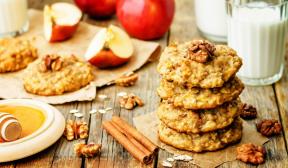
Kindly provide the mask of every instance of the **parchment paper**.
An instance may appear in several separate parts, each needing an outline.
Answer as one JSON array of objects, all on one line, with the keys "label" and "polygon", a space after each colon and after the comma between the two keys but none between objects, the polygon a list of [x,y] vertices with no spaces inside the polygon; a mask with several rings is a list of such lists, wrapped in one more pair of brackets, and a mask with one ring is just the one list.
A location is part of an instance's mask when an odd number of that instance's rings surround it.
[{"label": "parchment paper", "polygon": [[[39,96],[30,94],[25,91],[22,84],[23,70],[13,73],[0,74],[0,98],[28,98],[40,100],[52,104],[60,104],[73,101],[84,101],[93,100],[96,95],[96,86],[99,87],[103,86],[120,77],[126,73],[137,70],[147,62],[147,61],[159,47],[159,43],[141,41],[141,40],[132,39],[134,47],[134,55],[128,63],[118,68],[103,70],[95,68],[94,72],[96,77],[95,81],[89,85],[77,91],[64,94],[60,96]],[[30,23],[30,27],[28,32],[20,36],[19,38],[29,39],[33,42],[34,46],[38,48],[38,52],[40,57],[45,55],[54,53],[61,54],[73,54],[79,57],[83,57],[90,42],[94,36],[99,30],[101,28],[82,22],[80,23],[77,31],[72,38],[66,41],[58,43],[49,43],[44,39],[43,32],[43,12],[32,9],[29,11]]]},{"label": "parchment paper", "polygon": [[243,121],[243,135],[240,143],[233,145],[221,150],[215,152],[195,153],[187,151],[177,149],[173,147],[161,142],[158,138],[157,130],[158,123],[160,122],[155,113],[151,113],[133,118],[134,125],[136,126],[137,130],[141,132],[153,142],[161,148],[171,153],[176,154],[184,154],[189,155],[193,157],[192,163],[204,168],[213,168],[218,166],[226,162],[232,161],[236,159],[236,148],[239,144],[246,143],[250,142],[254,144],[261,145],[268,141],[268,139],[257,132],[255,128],[247,123],[248,122]]}]

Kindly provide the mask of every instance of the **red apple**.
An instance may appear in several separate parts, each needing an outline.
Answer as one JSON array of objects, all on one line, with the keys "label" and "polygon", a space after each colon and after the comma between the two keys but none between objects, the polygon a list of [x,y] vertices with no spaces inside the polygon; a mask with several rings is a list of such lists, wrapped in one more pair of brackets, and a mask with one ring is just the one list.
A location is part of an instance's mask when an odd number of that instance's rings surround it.
[{"label": "red apple", "polygon": [[70,38],[76,31],[79,23],[82,16],[82,12],[75,5],[67,3],[55,3],[51,5],[46,5],[44,8],[44,34],[46,39],[50,42],[57,42],[66,40]]},{"label": "red apple", "polygon": [[146,40],[150,40],[159,38],[163,36],[168,30],[172,22],[175,10],[175,4],[174,0],[118,0],[116,9],[118,18],[120,22],[126,31],[132,36],[141,39]]},{"label": "red apple", "polygon": [[86,52],[85,57],[91,64],[96,66],[99,68],[106,68],[119,66],[129,61],[133,54],[133,45],[129,36],[123,30],[118,27],[112,25],[107,28],[102,28],[95,36],[91,42]]},{"label": "red apple", "polygon": [[115,13],[116,9],[116,0],[74,0],[76,4],[83,12],[88,14],[90,16],[96,18],[103,18],[112,16]]}]

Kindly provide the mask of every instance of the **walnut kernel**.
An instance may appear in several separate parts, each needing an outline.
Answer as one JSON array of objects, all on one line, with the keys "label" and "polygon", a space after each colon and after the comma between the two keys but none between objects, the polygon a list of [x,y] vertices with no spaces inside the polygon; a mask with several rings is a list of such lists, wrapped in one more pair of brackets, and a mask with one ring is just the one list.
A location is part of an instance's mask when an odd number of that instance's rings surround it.
[{"label": "walnut kernel", "polygon": [[126,87],[135,85],[135,84],[138,79],[138,75],[136,73],[132,73],[128,75],[125,75],[114,81],[116,85],[121,86],[122,86]]},{"label": "walnut kernel", "polygon": [[263,135],[268,137],[271,136],[280,134],[281,130],[282,130],[282,126],[281,125],[277,120],[273,119],[265,119],[260,122],[256,124],[257,130],[259,132]]},{"label": "walnut kernel", "polygon": [[64,136],[65,136],[67,140],[72,141],[70,140],[74,140],[74,122],[72,120],[68,120],[65,127]]},{"label": "walnut kernel", "polygon": [[58,71],[62,68],[63,62],[60,56],[56,55],[46,55],[42,60],[40,63],[39,67],[42,72],[46,72],[50,70],[51,71]]},{"label": "walnut kernel", "polygon": [[88,131],[89,131],[87,123],[83,121],[77,121],[75,122],[71,120],[68,120],[65,128],[64,135],[66,138],[66,139],[70,141],[76,139],[81,138],[79,139],[84,139],[88,137]]},{"label": "walnut kernel", "polygon": [[257,110],[254,106],[250,105],[249,105],[245,103],[246,104],[243,104],[240,115],[242,117],[240,118],[247,119],[253,119],[257,117]]},{"label": "walnut kernel", "polygon": [[88,137],[89,130],[88,128],[88,124],[86,122],[82,121],[77,121],[76,124],[77,136],[78,134],[80,139],[84,139]]},{"label": "walnut kernel", "polygon": [[76,145],[75,143],[74,149],[74,153],[75,151],[76,155],[80,157],[80,156],[89,157],[93,157],[98,153],[100,152],[102,144],[101,146],[101,144],[97,144],[91,143],[86,145],[86,144],[81,143],[77,143]]},{"label": "walnut kernel", "polygon": [[52,61],[51,66],[51,70],[54,71],[59,71],[61,69],[63,62],[61,59],[62,58],[57,58],[56,60]]},{"label": "walnut kernel", "polygon": [[133,94],[128,94],[130,95],[126,95],[122,97],[119,99],[120,107],[122,107],[126,109],[130,110],[137,106],[137,105],[139,106],[143,106],[144,104],[140,97],[137,96]]},{"label": "walnut kernel", "polygon": [[247,143],[249,144],[243,144],[236,149],[237,151],[237,160],[239,160],[243,162],[248,163],[254,164],[256,165],[261,164],[265,162],[265,150],[262,146],[258,146],[251,143]]},{"label": "walnut kernel", "polygon": [[193,40],[191,43],[189,48],[188,49],[188,58],[194,61],[201,63],[205,63],[209,60],[211,56],[213,56],[215,49],[216,51],[215,45],[206,40]]}]

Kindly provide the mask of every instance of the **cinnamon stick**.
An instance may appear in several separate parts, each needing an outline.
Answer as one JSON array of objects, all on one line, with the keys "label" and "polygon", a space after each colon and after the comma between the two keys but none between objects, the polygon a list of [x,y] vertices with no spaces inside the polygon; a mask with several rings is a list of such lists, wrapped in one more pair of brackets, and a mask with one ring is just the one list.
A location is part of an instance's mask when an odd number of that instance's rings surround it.
[{"label": "cinnamon stick", "polygon": [[129,152],[132,156],[141,162],[145,164],[147,164],[151,163],[152,159],[143,152],[136,147],[127,137],[123,134],[113,125],[111,121],[104,121],[102,124],[103,128],[112,136]]},{"label": "cinnamon stick", "polygon": [[112,121],[118,125],[121,129],[125,130],[125,132],[134,138],[139,142],[146,148],[150,151],[154,153],[157,153],[159,149],[156,145],[147,138],[133,127],[129,125],[126,121],[122,120],[120,117],[114,116],[112,117]]},{"label": "cinnamon stick", "polygon": [[124,130],[112,121],[111,124],[122,133],[125,135],[126,135],[127,138],[140,150],[146,155],[150,157],[152,157],[153,153],[151,152],[147,149],[135,139],[124,131]]}]

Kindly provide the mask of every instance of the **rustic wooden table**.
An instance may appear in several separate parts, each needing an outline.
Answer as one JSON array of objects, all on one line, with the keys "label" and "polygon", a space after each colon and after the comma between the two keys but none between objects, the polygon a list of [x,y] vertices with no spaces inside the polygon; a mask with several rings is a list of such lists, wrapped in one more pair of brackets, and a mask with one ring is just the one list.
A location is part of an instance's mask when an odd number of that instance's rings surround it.
[{"label": "rustic wooden table", "polygon": [[[103,115],[98,114],[90,116],[88,112],[83,118],[89,123],[90,129],[90,134],[87,140],[89,142],[101,143],[103,146],[101,155],[92,159],[87,159],[76,157],[73,151],[73,144],[83,140],[69,142],[62,138],[51,147],[40,153],[25,159],[9,163],[0,164],[0,167],[27,167],[44,168],[57,167],[61,168],[66,167],[72,168],[89,167],[97,167],[101,168],[106,167],[162,167],[161,161],[172,155],[162,150],[161,150],[158,155],[153,164],[148,166],[143,166],[138,162],[120,145],[109,136],[101,128],[102,121],[110,119],[112,115],[120,116],[132,123],[132,118],[147,113],[152,112],[157,107],[159,100],[155,90],[159,83],[159,76],[156,71],[157,60],[146,65],[136,73],[140,74],[140,79],[135,86],[127,88],[111,86],[98,89],[97,94],[106,94],[111,98],[107,106],[113,107],[113,111]],[[246,87],[241,96],[242,100],[257,107],[259,113],[257,121],[263,118],[272,118],[280,120],[283,126],[284,130],[280,136],[274,137],[265,145],[267,152],[267,159],[265,164],[258,166],[270,168],[275,167],[281,168],[288,167],[287,147],[288,145],[288,73],[287,68],[281,81],[274,85],[262,87]],[[193,0],[177,0],[176,5],[176,12],[173,23],[169,32],[161,39],[156,41],[160,43],[163,48],[173,41],[180,41],[190,40],[194,38],[200,37],[196,29],[195,20],[193,9]],[[121,91],[132,92],[141,97],[145,101],[145,106],[136,108],[132,111],[128,111],[119,107],[116,94]],[[99,108],[102,104],[96,100],[92,102],[75,102],[56,106],[63,114],[68,119],[72,119],[72,116],[68,114],[71,109],[78,109],[86,113],[92,108]],[[83,21],[100,26],[105,26],[112,23],[118,25],[116,17],[111,18],[110,20],[100,21],[93,20],[84,15]],[[30,8],[42,9],[45,4],[54,2],[57,0],[28,0]],[[252,167],[254,166],[244,164],[238,161],[233,161],[222,165],[219,167]],[[194,165],[182,162],[177,162],[173,167],[197,167]],[[250,121],[249,124],[254,124],[256,121]],[[69,2],[73,0],[65,0]]]}]

